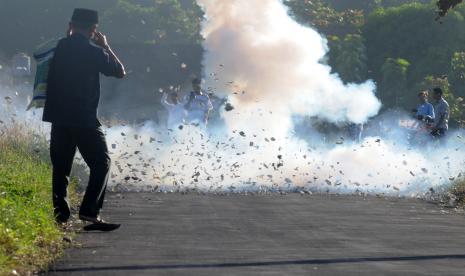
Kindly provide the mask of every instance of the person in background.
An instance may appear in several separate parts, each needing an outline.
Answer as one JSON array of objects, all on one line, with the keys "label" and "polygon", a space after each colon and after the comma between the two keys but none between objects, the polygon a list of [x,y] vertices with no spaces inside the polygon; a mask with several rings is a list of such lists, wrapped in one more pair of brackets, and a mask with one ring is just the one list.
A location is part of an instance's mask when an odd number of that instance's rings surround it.
[{"label": "person in background", "polygon": [[14,86],[18,85],[23,84],[27,81],[31,74],[31,58],[25,53],[18,53],[13,57],[12,62],[12,68],[13,84]]},{"label": "person in background", "polygon": [[184,103],[181,102],[179,96],[177,92],[173,92],[169,93],[165,92],[161,99],[161,104],[167,109],[168,113],[167,127],[178,127],[183,124],[186,116],[186,111],[184,107]]},{"label": "person in background", "polygon": [[224,122],[222,117],[221,116],[221,111],[224,109],[221,107],[225,107],[226,110],[225,103],[226,105],[227,101],[225,98],[221,98],[217,96],[214,93],[210,92],[212,93],[208,93],[208,95],[212,104],[212,108],[213,107],[209,113],[208,124],[210,126],[220,127],[220,126],[224,125],[223,122]]},{"label": "person in background", "polygon": [[413,110],[415,113],[418,120],[424,121],[427,123],[431,123],[435,120],[435,115],[434,108],[432,104],[428,102],[428,98],[429,94],[428,91],[423,91],[418,93],[418,96],[420,103],[417,108]]},{"label": "person in background", "polygon": [[90,169],[90,177],[79,212],[79,218],[84,221],[92,222],[93,230],[111,231],[117,229],[120,225],[106,223],[100,218],[99,214],[102,207],[111,163],[105,137],[97,116],[97,111],[100,95],[100,73],[122,79],[126,73],[123,65],[108,44],[106,36],[97,31],[98,17],[97,11],[85,9],[74,9],[67,36],[59,41],[49,68],[47,91],[47,97],[44,108],[43,121],[51,123],[50,155],[53,167],[52,185],[53,189],[53,205],[57,222],[62,223],[66,222],[70,216],[70,209],[67,199],[67,187],[75,153],[77,148]]},{"label": "person in background", "polygon": [[364,124],[360,123],[361,124],[355,123],[350,123],[348,127],[348,131],[350,139],[355,142],[359,143],[362,141],[362,137],[364,128]]},{"label": "person in background", "polygon": [[206,126],[208,122],[209,114],[213,107],[210,99],[208,95],[202,91],[201,86],[201,80],[196,78],[192,80],[192,85],[193,91],[189,95],[185,107],[188,113],[187,118],[190,123],[198,124],[204,126]]},{"label": "person in background", "polygon": [[445,136],[448,130],[449,113],[450,111],[448,102],[444,98],[442,88],[437,87],[433,89],[433,97],[435,101],[435,107],[434,105],[435,114],[435,118],[431,134],[437,138],[441,138]]}]

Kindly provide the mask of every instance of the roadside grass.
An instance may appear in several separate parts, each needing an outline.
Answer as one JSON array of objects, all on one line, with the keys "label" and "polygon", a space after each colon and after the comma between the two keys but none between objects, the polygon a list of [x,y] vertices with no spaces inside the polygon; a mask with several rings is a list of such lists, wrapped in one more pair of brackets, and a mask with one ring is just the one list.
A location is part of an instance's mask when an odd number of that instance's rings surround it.
[{"label": "roadside grass", "polygon": [[461,206],[464,206],[465,204],[465,176],[462,177],[458,179],[456,179],[450,190],[450,193],[456,197],[457,204]]},{"label": "roadside grass", "polygon": [[[18,124],[14,124],[7,127],[0,127],[0,275],[29,275],[42,269],[46,269],[47,265],[61,254],[65,245],[63,238],[65,234],[65,230],[54,222],[53,211],[51,200],[51,165],[49,161],[47,141],[44,136],[28,130],[26,126]],[[75,197],[75,193],[71,189],[70,194]]]}]

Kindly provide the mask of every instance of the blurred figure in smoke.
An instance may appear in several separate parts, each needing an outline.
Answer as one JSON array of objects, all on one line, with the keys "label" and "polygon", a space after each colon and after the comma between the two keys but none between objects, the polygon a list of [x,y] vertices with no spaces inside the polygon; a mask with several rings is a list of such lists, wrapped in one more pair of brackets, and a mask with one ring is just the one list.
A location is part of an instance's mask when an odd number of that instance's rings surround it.
[{"label": "blurred figure in smoke", "polygon": [[434,108],[432,104],[428,102],[428,98],[429,94],[428,91],[423,91],[418,94],[418,97],[420,102],[419,106],[415,109],[414,108],[413,113],[414,111],[418,120],[424,121],[427,123],[431,123],[435,120],[435,115]]},{"label": "blurred figure in smoke", "polygon": [[445,136],[448,130],[449,112],[449,105],[447,101],[443,97],[443,92],[441,88],[437,87],[433,89],[433,93],[434,91],[433,97],[435,101],[435,105],[434,108],[436,115],[433,125],[433,128],[431,134],[437,138],[441,138]]},{"label": "blurred figure in smoke", "polygon": [[435,115],[434,109],[433,105],[428,102],[428,98],[429,94],[428,91],[422,91],[418,93],[419,104],[417,108],[412,110],[416,119],[417,120],[412,120],[412,123],[406,125],[409,131],[408,134],[408,140],[411,145],[422,146],[431,141],[432,141],[431,130],[432,132],[432,125],[434,121]]},{"label": "blurred figure in smoke", "polygon": [[25,53],[17,53],[12,59],[12,69],[13,81],[14,81],[13,85],[16,86],[16,85],[24,83],[28,78],[31,74],[31,58]]},{"label": "blurred figure in smoke", "polygon": [[185,103],[181,102],[178,93],[174,91],[174,92],[169,93],[165,92],[162,97],[161,100],[162,105],[167,109],[168,113],[167,127],[169,128],[171,127],[175,127],[183,124],[186,116],[186,111],[184,107]]},{"label": "blurred figure in smoke", "polygon": [[75,9],[69,27],[67,37],[60,40],[56,48],[54,57],[51,62],[48,76],[47,97],[44,109],[43,120],[52,123],[50,152],[53,169],[53,203],[57,222],[66,222],[70,216],[70,210],[67,200],[67,186],[74,157],[77,148],[90,169],[89,182],[78,215],[81,220],[93,222],[96,230],[102,230],[107,231],[116,229],[120,225],[104,223],[100,218],[99,214],[102,207],[111,163],[104,133],[97,118],[97,111],[100,95],[100,73],[118,78],[122,78],[126,75],[124,67],[110,47],[105,35],[97,31],[98,17],[97,11],[82,9]]},{"label": "blurred figure in smoke", "polygon": [[212,104],[212,108],[209,113],[208,124],[210,126],[221,127],[224,123],[222,116],[221,118],[221,113],[222,107],[226,104],[227,100],[225,98],[221,98],[217,96],[213,93],[208,93],[208,95],[210,99]]},{"label": "blurred figure in smoke", "polygon": [[192,85],[193,91],[189,94],[187,102],[185,105],[185,109],[187,110],[188,114],[187,118],[189,123],[198,124],[202,126],[207,126],[209,114],[213,107],[210,99],[208,95],[202,91],[201,86],[201,80],[196,78],[192,80]]},{"label": "blurred figure in smoke", "polygon": [[350,139],[358,143],[361,142],[364,126],[363,124],[350,123],[348,129]]}]

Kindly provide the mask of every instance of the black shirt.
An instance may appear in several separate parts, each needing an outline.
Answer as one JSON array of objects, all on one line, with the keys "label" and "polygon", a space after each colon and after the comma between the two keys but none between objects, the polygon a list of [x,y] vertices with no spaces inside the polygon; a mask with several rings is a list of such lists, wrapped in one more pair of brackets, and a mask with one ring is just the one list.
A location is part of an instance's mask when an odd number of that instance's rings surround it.
[{"label": "black shirt", "polygon": [[44,109],[43,117],[43,121],[62,126],[93,127],[100,125],[97,118],[97,111],[100,95],[100,85],[99,74],[102,73],[107,76],[117,76],[121,69],[119,63],[113,58],[103,49],[97,46],[91,44],[89,39],[77,33],[66,38],[61,39],[58,44],[55,51],[54,57],[50,65],[47,88],[47,97]]}]

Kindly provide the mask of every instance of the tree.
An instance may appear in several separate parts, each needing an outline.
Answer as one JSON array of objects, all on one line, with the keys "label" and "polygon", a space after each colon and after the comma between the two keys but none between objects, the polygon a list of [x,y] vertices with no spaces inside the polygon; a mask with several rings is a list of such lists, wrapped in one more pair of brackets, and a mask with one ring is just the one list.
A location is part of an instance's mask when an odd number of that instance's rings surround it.
[{"label": "tree", "polygon": [[110,36],[119,43],[125,43],[132,44],[136,43],[153,44],[165,43],[178,44],[186,44],[198,42],[200,39],[200,23],[202,14],[199,8],[193,9],[187,9],[183,8],[179,0],[153,0],[145,1],[143,5],[126,0],[118,0],[116,4],[111,8],[105,11],[103,21],[108,23],[108,32]]},{"label": "tree", "polygon": [[395,6],[399,6],[404,4],[413,2],[413,1],[421,3],[430,3],[432,0],[352,0],[348,1],[334,0],[325,0],[325,2],[330,4],[332,7],[338,11],[353,9],[358,10],[362,10],[366,12],[364,13],[369,13],[378,8],[386,8]]},{"label": "tree", "polygon": [[461,96],[464,97],[465,95],[465,52],[456,52],[455,54],[454,52],[451,62],[451,70],[448,76],[451,84],[452,89],[455,93],[457,96]]},{"label": "tree", "polygon": [[449,10],[453,8],[459,4],[462,3],[463,0],[440,0],[436,2],[437,8],[438,6],[438,12],[437,10],[438,15],[437,20],[442,17],[443,17],[447,14]]},{"label": "tree", "polygon": [[330,50],[329,55],[329,63],[332,67],[333,71],[339,74],[342,80],[347,83],[352,82],[361,83],[367,79],[367,63],[366,50],[363,39],[360,35],[356,35],[348,34],[342,41],[337,37],[330,37],[329,40]]},{"label": "tree", "polygon": [[380,93],[379,95],[387,108],[392,107],[400,107],[401,101],[407,94],[407,75],[410,64],[407,60],[398,58],[399,59],[387,58],[381,69],[382,74],[383,78],[380,84]]},{"label": "tree", "polygon": [[291,14],[301,23],[309,25],[328,35],[345,35],[349,33],[357,33],[364,20],[364,15],[363,11],[354,9],[349,9],[341,11],[336,11],[332,6],[328,4],[326,0],[285,0],[284,2],[290,9]]},{"label": "tree", "polygon": [[38,1],[24,0],[0,0],[0,24],[4,28],[0,28],[0,36],[2,40],[0,50],[6,57],[22,51],[30,53],[35,47],[47,40],[64,36],[74,7],[85,7],[98,10],[100,14],[100,29],[109,34],[110,42],[120,44],[142,44],[146,43],[183,44],[189,43],[198,44],[200,37],[200,24],[202,13],[199,7],[195,4],[195,0],[107,0],[103,1],[87,0],[42,0]]},{"label": "tree", "polygon": [[[445,18],[443,24],[438,24],[430,17],[435,11],[434,5],[414,4],[410,4],[392,8],[375,10],[367,19],[362,34],[367,50],[368,70],[373,73],[369,76],[382,84],[384,76],[382,68],[388,58],[393,57],[401,57],[409,61],[410,65],[408,70],[407,89],[414,90],[424,79],[428,75],[440,76],[450,74],[452,65],[451,61],[454,53],[463,51],[463,46],[465,42],[465,23],[464,19],[465,9],[458,8]],[[403,106],[409,106],[416,103],[416,97],[406,97]],[[379,89],[379,93],[382,98],[383,89]],[[410,94],[415,94],[413,90]]]},{"label": "tree", "polygon": [[[25,52],[29,53],[38,45],[52,38],[58,38],[65,35],[72,12],[75,7],[85,7],[98,10],[101,12],[109,8],[115,4],[116,0],[97,1],[93,0],[42,0],[38,1],[24,0],[17,0],[13,1],[5,0],[0,0],[0,25],[3,26],[0,30],[0,36],[2,39],[0,46],[0,52],[2,52],[7,56],[11,56],[18,52]],[[104,21],[101,25],[105,25]]]}]

